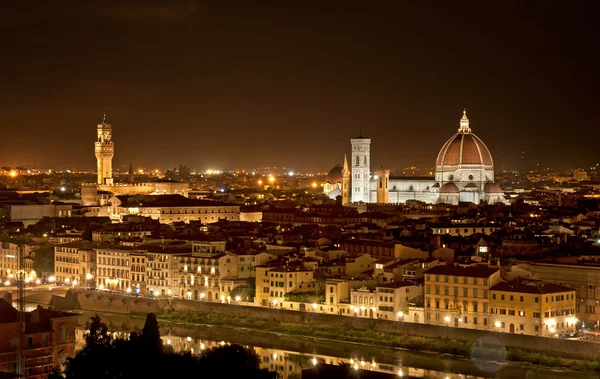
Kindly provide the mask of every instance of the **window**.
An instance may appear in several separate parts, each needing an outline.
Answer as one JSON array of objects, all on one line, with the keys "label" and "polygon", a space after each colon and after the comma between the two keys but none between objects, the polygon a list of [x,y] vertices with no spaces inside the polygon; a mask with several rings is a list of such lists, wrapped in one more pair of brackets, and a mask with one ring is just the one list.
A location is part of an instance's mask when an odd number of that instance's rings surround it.
[{"label": "window", "polygon": [[463,295],[464,297],[468,297],[468,288],[463,288]]},{"label": "window", "polygon": [[478,297],[478,289],[473,289],[473,297],[476,298]]},{"label": "window", "polygon": [[533,317],[536,318],[540,318],[541,314],[540,316],[540,312],[533,312]]},{"label": "window", "polygon": [[515,314],[515,310],[508,310],[508,314],[512,316],[516,315]]},{"label": "window", "polygon": [[447,296],[449,295],[449,287],[445,286],[444,289],[444,295]]},{"label": "window", "polygon": [[514,299],[513,295],[510,295],[510,301],[513,301]]},{"label": "window", "polygon": [[60,340],[66,340],[67,338],[67,327],[66,325],[62,325],[60,328]]},{"label": "window", "polygon": [[524,301],[524,297],[522,296],[520,296],[520,302],[523,302]]},{"label": "window", "polygon": [[499,313],[502,315],[506,315],[506,309],[499,309]]},{"label": "window", "polygon": [[492,294],[492,299],[495,300],[496,298],[496,294],[494,294],[496,293]]},{"label": "window", "polygon": [[505,300],[505,295],[503,294],[501,294],[501,300]]},{"label": "window", "polygon": [[27,339],[27,345],[29,348],[33,347],[33,338],[32,336],[28,336]]},{"label": "window", "polygon": [[539,298],[537,297],[535,297],[534,301],[535,299],[535,303],[539,303]]}]

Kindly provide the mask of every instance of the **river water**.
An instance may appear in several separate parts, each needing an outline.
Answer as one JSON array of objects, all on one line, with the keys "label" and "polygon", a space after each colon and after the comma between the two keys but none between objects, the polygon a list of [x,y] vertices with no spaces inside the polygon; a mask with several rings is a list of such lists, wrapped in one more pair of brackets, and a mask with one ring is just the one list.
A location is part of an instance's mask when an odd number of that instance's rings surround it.
[{"label": "river water", "polygon": [[[323,362],[330,364],[349,363],[356,368],[395,374],[401,374],[405,377],[445,379],[484,378],[514,379],[526,377],[556,379],[572,378],[577,379],[590,378],[592,375],[559,370],[540,369],[535,367],[507,362],[501,363],[476,360],[435,353],[426,353],[368,345],[286,335],[240,328],[200,325],[192,327],[160,322],[161,335],[165,345],[171,345],[175,351],[188,351],[198,355],[205,349],[220,345],[236,343],[254,349],[261,358],[263,368],[278,371],[284,379],[300,378],[302,370]],[[126,336],[129,332],[142,330],[144,319],[123,315],[100,315],[116,336]],[[77,338],[78,347],[82,347],[85,321],[93,314],[85,312],[79,319]]]}]

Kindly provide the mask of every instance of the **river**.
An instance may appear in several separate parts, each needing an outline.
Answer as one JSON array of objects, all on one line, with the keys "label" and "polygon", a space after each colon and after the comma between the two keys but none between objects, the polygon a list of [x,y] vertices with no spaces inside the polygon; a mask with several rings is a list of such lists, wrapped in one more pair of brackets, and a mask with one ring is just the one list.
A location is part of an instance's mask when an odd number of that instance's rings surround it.
[{"label": "river", "polygon": [[[590,378],[592,375],[559,370],[542,369],[510,362],[501,363],[477,360],[435,353],[428,353],[305,337],[300,337],[241,328],[201,325],[192,327],[160,322],[163,344],[172,346],[175,351],[189,351],[197,355],[204,350],[219,345],[236,343],[254,349],[261,358],[263,368],[278,371],[284,379],[300,378],[302,370],[323,362],[330,364],[345,362],[357,368],[395,374],[401,374],[405,377],[447,379],[484,378],[513,379],[526,377],[528,370],[535,374],[534,378],[561,379],[571,378],[576,379]],[[139,331],[143,327],[144,319],[129,316],[112,314],[101,316],[115,336],[125,336],[132,331]],[[83,345],[84,325],[92,313],[84,313],[79,319],[79,327],[77,331],[78,349]]]}]

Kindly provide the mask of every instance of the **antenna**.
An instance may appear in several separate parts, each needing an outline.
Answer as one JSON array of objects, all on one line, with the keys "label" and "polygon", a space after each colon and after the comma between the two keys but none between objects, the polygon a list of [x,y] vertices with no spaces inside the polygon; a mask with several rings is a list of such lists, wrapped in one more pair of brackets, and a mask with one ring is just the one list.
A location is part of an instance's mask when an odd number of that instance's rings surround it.
[{"label": "antenna", "polygon": [[19,315],[19,336],[17,360],[17,366],[16,373],[24,376],[24,368],[23,345],[23,340],[25,328],[25,322],[26,318],[25,311],[25,282],[24,245],[19,242],[17,249],[17,266],[17,294],[18,298],[17,303]]}]

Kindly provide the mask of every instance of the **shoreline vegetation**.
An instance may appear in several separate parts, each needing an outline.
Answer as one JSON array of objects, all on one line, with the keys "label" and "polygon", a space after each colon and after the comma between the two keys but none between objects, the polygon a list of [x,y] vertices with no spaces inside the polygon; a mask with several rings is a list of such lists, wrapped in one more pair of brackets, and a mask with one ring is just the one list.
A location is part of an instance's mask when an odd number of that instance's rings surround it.
[{"label": "shoreline vegetation", "polygon": [[[371,329],[356,329],[347,323],[337,326],[294,323],[248,317],[241,317],[205,312],[198,312],[183,310],[174,310],[161,314],[156,314],[159,320],[167,322],[179,322],[193,325],[200,324],[245,328],[277,333],[334,340],[342,342],[349,342],[362,343],[384,347],[390,347],[425,352],[431,352],[492,361],[501,363],[507,361],[518,363],[523,363],[546,368],[559,368],[582,372],[600,373],[600,359],[591,360],[564,358],[556,355],[511,348],[499,348],[485,347],[479,342],[452,340],[444,338],[432,338],[393,333],[388,332],[384,333]],[[133,316],[145,316],[144,314],[134,313]]]}]

